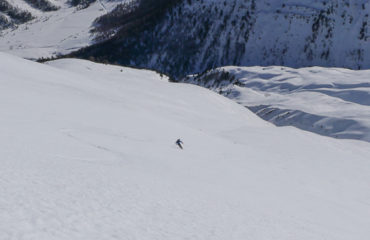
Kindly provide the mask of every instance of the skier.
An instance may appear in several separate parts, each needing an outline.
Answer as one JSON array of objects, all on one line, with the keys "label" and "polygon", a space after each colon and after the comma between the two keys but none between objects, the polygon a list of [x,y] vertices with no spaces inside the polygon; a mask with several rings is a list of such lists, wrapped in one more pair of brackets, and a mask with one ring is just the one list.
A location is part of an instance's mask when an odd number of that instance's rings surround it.
[{"label": "skier", "polygon": [[179,148],[183,149],[182,145],[183,143],[179,138],[176,142],[176,143],[179,147]]}]

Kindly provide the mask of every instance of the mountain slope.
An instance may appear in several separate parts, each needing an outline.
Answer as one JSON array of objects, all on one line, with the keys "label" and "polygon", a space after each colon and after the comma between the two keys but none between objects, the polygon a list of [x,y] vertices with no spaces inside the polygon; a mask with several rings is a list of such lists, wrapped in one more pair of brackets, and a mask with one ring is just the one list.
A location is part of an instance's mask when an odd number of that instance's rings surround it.
[{"label": "mountain slope", "polygon": [[0,50],[28,58],[34,59],[71,53],[84,47],[89,47],[70,56],[87,58],[95,57],[96,60],[154,69],[178,78],[190,74],[225,65],[249,66],[256,65],[282,65],[292,67],[318,66],[331,67],[342,67],[354,69],[366,69],[370,67],[369,20],[370,2],[345,0],[334,1],[318,0],[269,0],[263,1],[249,0],[209,1],[191,0],[161,1],[145,0],[119,0],[115,1],[103,0],[44,0],[40,1],[28,0],[0,0],[0,28],[6,28],[1,31]]},{"label": "mountain slope", "polygon": [[[119,27],[109,23],[99,22],[97,29],[107,29],[99,33],[104,37],[107,31],[109,37],[112,32],[116,34],[114,38],[75,54],[87,58],[93,56],[100,59],[123,64],[151,68],[179,77],[217,67],[230,65],[241,66],[266,65],[281,65],[293,67],[318,66],[333,67],[342,67],[354,69],[370,68],[369,19],[370,1],[359,1],[341,0],[337,1],[315,0],[267,0],[263,1],[249,0],[220,0],[210,1],[190,0],[181,2],[167,9],[162,15],[144,20],[142,15],[138,14],[137,18],[128,18],[124,12],[114,15],[111,19],[116,19],[117,15],[126,20]],[[156,9],[163,9],[160,4]]]},{"label": "mountain slope", "polygon": [[90,33],[91,28],[95,19],[111,10],[118,4],[127,0],[115,1],[80,1],[58,0],[51,1],[47,0],[0,0],[0,51],[6,52],[26,58],[35,59],[65,54],[92,44],[92,37]]},{"label": "mountain slope", "polygon": [[[154,72],[97,64],[85,61],[65,59],[43,65],[0,53],[0,105],[0,142],[1,146],[0,171],[0,239],[7,239],[170,239],[257,239],[261,240],[282,239],[364,240],[369,236],[370,193],[368,188],[370,167],[369,163],[370,149],[368,142],[336,140],[290,128],[277,128],[265,122],[243,107],[210,91],[193,85],[169,83]],[[179,150],[173,143],[179,136],[185,143],[185,150]]]},{"label": "mountain slope", "polygon": [[368,77],[370,74],[369,70],[358,71],[336,68],[322,68],[318,67],[295,69],[275,66],[277,67],[225,67],[213,70],[200,75],[187,77],[183,81],[199,85],[213,90],[237,102],[255,112],[258,116],[279,126],[293,126],[323,135],[339,138],[346,138],[370,141],[370,82]]}]

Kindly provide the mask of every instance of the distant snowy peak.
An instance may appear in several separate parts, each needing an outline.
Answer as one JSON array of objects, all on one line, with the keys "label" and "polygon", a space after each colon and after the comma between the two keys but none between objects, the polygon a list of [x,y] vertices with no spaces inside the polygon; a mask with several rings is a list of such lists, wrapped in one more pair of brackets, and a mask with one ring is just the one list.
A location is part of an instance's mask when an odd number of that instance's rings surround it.
[{"label": "distant snowy peak", "polygon": [[370,142],[370,70],[357,71],[335,68],[328,69],[317,67],[297,69],[277,67],[226,67],[213,70],[201,74],[187,77],[182,81],[205,87],[215,91],[235,101],[248,108],[262,118],[273,123],[278,126],[294,126],[301,129],[336,138],[358,139]]}]

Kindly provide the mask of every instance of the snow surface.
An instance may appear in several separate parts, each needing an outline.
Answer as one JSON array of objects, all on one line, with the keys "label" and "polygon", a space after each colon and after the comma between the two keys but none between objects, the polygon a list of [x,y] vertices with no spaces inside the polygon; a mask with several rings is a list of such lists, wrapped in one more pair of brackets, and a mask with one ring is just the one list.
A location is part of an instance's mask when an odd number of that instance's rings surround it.
[{"label": "snow surface", "polygon": [[43,57],[49,57],[61,54],[65,54],[89,45],[92,43],[92,37],[89,32],[95,19],[111,10],[120,3],[130,0],[108,1],[98,1],[92,4],[86,9],[79,10],[75,7],[71,7],[66,0],[58,0],[55,4],[62,7],[60,10],[49,12],[42,12],[31,7],[22,0],[11,0],[10,3],[14,6],[32,13],[37,18],[30,22],[20,25],[14,29],[6,29],[0,32],[0,51],[30,59],[37,59]]},{"label": "snow surface", "polygon": [[[272,67],[226,67],[217,69],[195,79],[191,77],[187,81],[212,89],[249,108],[259,116],[279,126],[294,126],[309,131],[332,137],[364,140],[370,142],[370,70],[355,71],[338,68],[326,68],[316,67],[296,69],[274,66]],[[209,77],[213,72],[228,72],[233,79],[219,81],[215,78]]]},{"label": "snow surface", "polygon": [[[92,63],[87,61],[66,59],[43,65],[0,53],[0,167],[0,239],[35,239],[39,240],[62,239],[138,239],[143,240],[210,239],[261,240],[282,239],[366,240],[370,234],[370,157],[370,144],[365,142],[327,138],[289,127],[278,128],[262,120],[243,107],[213,92],[193,85],[169,83],[154,72]],[[178,149],[174,143],[178,137],[185,141],[184,150]]]}]

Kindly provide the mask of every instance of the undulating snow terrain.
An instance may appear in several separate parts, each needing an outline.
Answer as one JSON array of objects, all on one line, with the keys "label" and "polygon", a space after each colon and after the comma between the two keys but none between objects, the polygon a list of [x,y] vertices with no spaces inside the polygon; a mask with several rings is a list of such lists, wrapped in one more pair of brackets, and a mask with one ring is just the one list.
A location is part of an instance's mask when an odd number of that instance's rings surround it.
[{"label": "undulating snow terrain", "polygon": [[[9,23],[4,23],[1,31],[1,20],[0,23],[0,51],[6,52],[26,58],[35,59],[43,57],[49,57],[68,53],[91,44],[93,36],[89,32],[95,19],[113,9],[117,4],[130,1],[131,0],[104,1],[106,0],[90,1],[92,3],[85,8],[79,7],[81,5],[71,6],[70,1],[64,0],[43,0],[56,6],[57,8],[50,11],[45,11],[30,4],[31,0],[0,0],[0,20],[2,15],[9,19]],[[1,6],[5,1],[15,12],[19,12],[22,17],[30,15],[32,19],[26,19],[27,21],[14,20],[10,16],[12,12],[2,10]]]},{"label": "undulating snow terrain", "polygon": [[316,67],[296,69],[274,66],[276,67],[226,67],[213,70],[197,76],[191,76],[183,81],[206,87],[222,94],[247,107],[261,117],[279,126],[295,126],[299,128],[321,134],[338,138],[349,138],[370,141],[370,70],[355,71],[337,68],[326,68]]},{"label": "undulating snow terrain", "polygon": [[[321,136],[290,127],[278,128],[264,121],[242,106],[211,91],[189,84],[173,84],[153,72],[108,65],[99,65],[88,61],[65,59],[43,65],[0,53],[0,157],[0,239],[70,240],[115,239],[166,240],[187,239],[304,240],[366,240],[370,235],[370,145],[366,142],[350,140],[339,140]],[[173,143],[179,137],[185,142],[184,150],[178,149]]]}]

